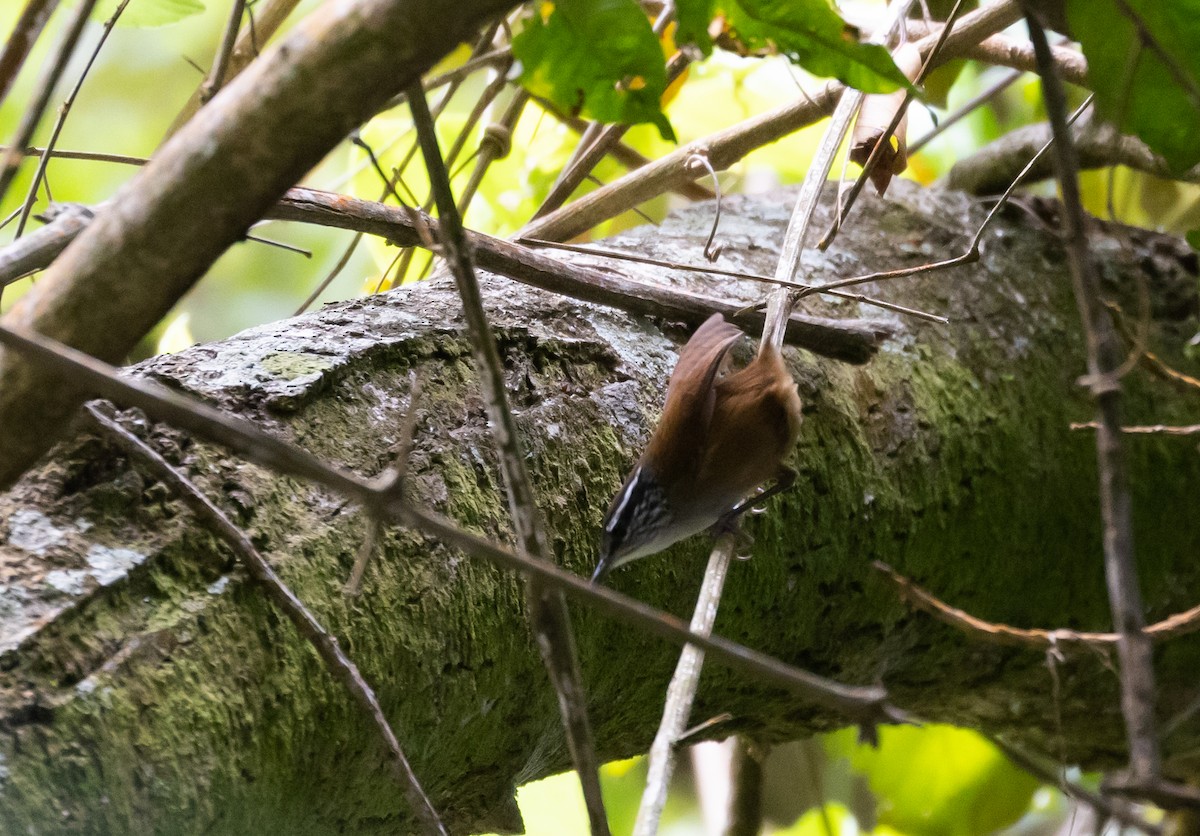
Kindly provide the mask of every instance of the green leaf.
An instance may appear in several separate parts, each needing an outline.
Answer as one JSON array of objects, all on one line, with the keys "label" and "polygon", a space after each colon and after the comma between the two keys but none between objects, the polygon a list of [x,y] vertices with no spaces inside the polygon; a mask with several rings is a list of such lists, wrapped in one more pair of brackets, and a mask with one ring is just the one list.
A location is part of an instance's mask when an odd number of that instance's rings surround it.
[{"label": "green leaf", "polygon": [[751,48],[774,46],[813,74],[836,78],[850,86],[867,93],[887,92],[910,86],[908,81],[892,60],[887,49],[879,45],[860,43],[857,30],[843,21],[826,0],[721,0],[720,7],[736,37]]},{"label": "green leaf", "polygon": [[1195,250],[1200,251],[1200,228],[1198,228],[1187,232],[1185,237],[1188,244]]},{"label": "green leaf", "polygon": [[676,44],[694,44],[706,56],[711,54],[713,43],[707,28],[714,16],[714,8],[715,0],[677,0],[676,7],[677,28],[675,34]]},{"label": "green leaf", "polygon": [[[204,12],[206,7],[202,0],[132,0],[119,18],[118,25],[126,27],[151,28],[173,24],[187,18]],[[104,19],[108,19],[119,5],[120,0],[108,0],[102,7]]]},{"label": "green leaf", "polygon": [[666,84],[665,63],[662,48],[647,19],[635,0],[562,0],[542,5],[550,15],[537,14],[513,41],[513,53],[523,66],[520,82],[535,95],[543,96],[570,113],[579,113],[602,122],[654,123],[664,138],[674,140],[674,133],[660,106]]},{"label": "green leaf", "polygon": [[831,755],[847,755],[853,768],[865,777],[878,800],[878,822],[906,833],[920,833],[926,836],[966,836],[997,831],[1017,821],[1027,811],[1039,781],[1009,763],[997,749],[975,732],[948,726],[930,725],[922,727],[888,726],[880,729],[880,747],[855,746],[853,733],[841,732],[827,739]]},{"label": "green leaf", "polygon": [[1089,81],[1095,90],[1098,113],[1125,133],[1134,133],[1165,158],[1172,171],[1183,172],[1200,162],[1200,75],[1200,0],[1071,0],[1067,10],[1072,33],[1081,43],[1089,65]]}]

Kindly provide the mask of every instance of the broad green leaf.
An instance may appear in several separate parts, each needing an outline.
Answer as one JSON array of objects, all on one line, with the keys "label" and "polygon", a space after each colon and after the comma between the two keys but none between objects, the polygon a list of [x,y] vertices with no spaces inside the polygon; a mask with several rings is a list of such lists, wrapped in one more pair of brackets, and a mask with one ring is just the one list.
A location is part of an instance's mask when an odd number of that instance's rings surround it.
[{"label": "broad green leaf", "polygon": [[1166,160],[1172,171],[1181,172],[1200,162],[1200,28],[1200,0],[1071,0],[1067,8],[1072,33],[1081,43],[1089,65],[1089,79],[1095,91],[1098,112],[1124,132],[1137,135]]},{"label": "broad green leaf", "polygon": [[720,0],[720,6],[736,38],[751,48],[773,46],[815,75],[837,78],[850,86],[867,93],[889,92],[910,85],[885,48],[878,45],[860,43],[857,30],[843,21],[826,0]]},{"label": "broad green leaf", "polygon": [[635,0],[564,0],[545,4],[513,42],[513,52],[522,65],[521,83],[534,94],[547,98],[569,113],[580,113],[602,122],[654,123],[664,138],[674,139],[674,133],[660,106],[666,83],[664,52],[646,17]]},{"label": "broad green leaf", "polygon": [[1200,251],[1200,228],[1191,230],[1186,233],[1186,242],[1195,250]]},{"label": "broad green leaf", "polygon": [[[131,0],[118,21],[119,26],[147,28],[165,26],[204,12],[206,7],[202,0]],[[109,18],[119,5],[120,0],[108,0],[101,7],[105,19]]]},{"label": "broad green leaf", "polygon": [[1039,781],[1009,763],[997,749],[975,732],[948,726],[931,725],[918,728],[902,726],[880,728],[880,747],[855,746],[853,734],[842,732],[827,738],[831,756],[839,753],[848,757],[854,770],[865,776],[878,801],[878,822],[906,833],[920,833],[926,836],[966,836],[994,832],[1015,822],[1027,811]]}]

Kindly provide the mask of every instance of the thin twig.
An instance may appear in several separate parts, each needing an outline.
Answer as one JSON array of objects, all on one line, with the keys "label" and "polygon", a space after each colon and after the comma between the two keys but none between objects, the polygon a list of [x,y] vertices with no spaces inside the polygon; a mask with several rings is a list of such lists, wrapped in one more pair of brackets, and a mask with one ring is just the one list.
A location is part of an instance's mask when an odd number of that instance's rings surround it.
[{"label": "thin twig", "polygon": [[[682,146],[645,167],[624,176],[527,225],[519,234],[549,240],[568,240],[604,221],[695,178],[686,162],[692,153],[703,150],[717,170],[725,169],[755,150],[815,122],[830,112],[846,88],[839,83],[828,82],[820,89],[793,102]],[[964,16],[947,41],[942,59],[957,55],[963,49],[1016,22],[1020,16],[1018,7],[1009,0],[1003,0],[983,6]],[[937,39],[936,34],[916,43],[923,55],[932,48]]]},{"label": "thin twig", "polygon": [[[839,206],[830,228],[817,244],[818,249],[825,251],[836,237],[872,172],[882,157],[914,97],[914,91],[910,89],[905,92],[903,100],[893,116],[889,125],[877,139],[857,178],[845,195],[839,195]],[[916,85],[921,83],[929,72],[951,33],[963,6],[963,0],[957,0],[943,26],[932,48],[925,57],[921,67],[912,83]]]},{"label": "thin twig", "polygon": [[[1026,175],[1055,143],[1052,136],[1038,151],[1011,182],[1003,194],[998,198],[977,230],[966,250],[960,255],[949,259],[906,268],[871,273],[810,286],[798,293],[801,299],[809,295],[881,280],[891,279],[943,270],[977,261],[980,254],[980,246],[984,233],[1010,199],[1012,194],[1023,181]],[[1090,106],[1095,96],[1089,95],[1072,114],[1067,125],[1073,124]]]},{"label": "thin twig", "polygon": [[[1200,434],[1200,424],[1194,425],[1159,425],[1125,425],[1120,428],[1121,432],[1127,434],[1150,434],[1184,436]],[[1089,422],[1074,422],[1069,425],[1070,429],[1075,430],[1090,429],[1094,430],[1099,429],[1100,425],[1096,420]]]},{"label": "thin twig", "polygon": [[0,104],[2,104],[50,17],[58,5],[58,0],[28,0],[0,52]]},{"label": "thin twig", "polygon": [[[1118,633],[1093,632],[1062,629],[1017,628],[1006,624],[986,621],[946,603],[927,590],[882,561],[874,561],[871,566],[890,580],[898,589],[902,598],[915,608],[931,614],[939,621],[982,641],[995,644],[1045,649],[1073,644],[1087,645],[1102,652],[1107,652],[1119,642]],[[1148,626],[1144,630],[1153,641],[1160,642],[1200,631],[1200,604]]]},{"label": "thin twig", "polygon": [[429,833],[449,834],[434,806],[424,791],[383,711],[373,690],[338,643],[275,572],[246,536],[190,479],[164,459],[156,450],[91,403],[86,408],[95,422],[135,460],[146,466],[157,479],[169,487],[197,518],[228,545],[271,600],[290,620],[304,639],[312,645],[333,677],[348,690],[370,722],[374,724],[388,751],[388,762],[398,783],[403,787],[413,812],[422,822]]},{"label": "thin twig", "polygon": [[[630,171],[649,165],[652,160],[634,149],[622,140],[612,144],[607,151],[608,155]],[[581,134],[592,124],[577,117],[564,113],[551,102],[541,97],[533,97],[541,109],[575,132]],[[685,181],[674,186],[671,190],[683,197],[693,201],[711,200],[716,196],[712,191],[698,183],[690,181]]]},{"label": "thin twig", "polygon": [[[1193,394],[1200,392],[1200,379],[1174,369],[1153,352],[1144,347],[1145,338],[1139,339],[1129,330],[1122,308],[1114,302],[1108,301],[1104,304],[1113,315],[1116,328],[1127,344],[1143,344],[1138,354],[1140,363],[1154,375],[1172,384],[1179,390]],[[1127,427],[1124,432],[1130,432]]]},{"label": "thin twig", "polygon": [[[24,152],[25,156],[32,157],[40,157],[48,153],[55,158],[90,161],[108,162],[136,166],[142,166],[149,162],[148,158],[135,156],[98,152],[55,149],[48,149],[44,147],[28,146]],[[9,151],[9,146],[0,146],[0,153]]]},{"label": "thin twig", "polygon": [[[517,243],[540,248],[556,249],[582,254],[627,261],[689,272],[696,272],[753,281],[801,290],[811,289],[811,285],[782,281],[774,277],[735,270],[718,268],[710,265],[695,265],[655,258],[588,245],[567,244],[534,239],[518,238]],[[856,293],[850,293],[834,289],[825,292],[832,296],[946,325],[950,321],[945,317]]]},{"label": "thin twig", "polygon": [[[47,167],[71,109],[84,83],[110,34],[130,0],[122,0],[104,25],[100,36],[87,62],[71,91],[59,109],[57,118],[45,147],[47,151],[41,155],[26,196],[14,238],[19,238],[23,235],[28,219],[36,202],[38,190],[45,177]],[[49,188],[47,183],[47,195],[49,199]]]},{"label": "thin twig", "polygon": [[908,146],[908,152],[910,156],[915,154],[938,136],[1004,91],[1023,75],[1023,70],[1009,70],[988,87],[959,107],[954,112],[939,120],[935,126]]},{"label": "thin twig", "polygon": [[220,46],[214,58],[209,76],[201,86],[200,93],[200,100],[201,104],[207,103],[221,88],[224,83],[230,60],[235,45],[243,14],[246,0],[231,0],[230,11]]},{"label": "thin twig", "polygon": [[1055,787],[1071,798],[1096,810],[1102,818],[1115,820],[1126,826],[1136,829],[1150,836],[1162,836],[1163,830],[1160,826],[1149,822],[1129,809],[1129,805],[1116,801],[1112,801],[1099,794],[1066,779],[1058,770],[1043,764],[1027,753],[1001,738],[989,736],[989,740],[1015,765],[1047,784]]},{"label": "thin twig", "polygon": [[[675,748],[687,726],[705,655],[704,649],[689,644],[683,649],[667,691],[663,713],[658,730],[648,753],[648,774],[633,831],[634,836],[652,836],[657,832],[675,762]],[[706,601],[719,600],[735,545],[735,534],[727,533],[717,539],[710,556],[699,598]],[[694,634],[710,635],[717,612],[716,603],[707,607],[697,607],[689,627]]]},{"label": "thin twig", "polygon": [[[252,5],[248,19],[248,24],[238,36],[222,78],[223,85],[239,74],[259,53],[260,45],[275,34],[301,0],[267,0]],[[202,69],[198,68],[205,79],[197,88],[175,119],[167,132],[167,137],[173,135],[193,116],[203,103],[204,89],[208,74]]]},{"label": "thin twig", "polygon": [[73,54],[79,38],[97,0],[81,0],[65,32],[48,62],[37,89],[7,150],[0,161],[0,202],[2,202],[16,174],[24,155],[24,150],[29,144],[61,76]]},{"label": "thin twig", "polygon": [[0,325],[0,344],[22,354],[28,361],[69,380],[72,386],[127,407],[139,408],[153,418],[220,445],[249,462],[326,487],[392,521],[414,527],[473,557],[537,578],[638,629],[680,645],[693,644],[730,667],[779,686],[800,697],[840,713],[858,723],[902,722],[906,715],[888,703],[886,691],[879,687],[843,685],[797,668],[719,636],[704,636],[694,633],[676,617],[520,551],[514,551],[462,530],[440,515],[407,505],[389,504],[384,492],[388,481],[369,480],[321,460],[305,450],[268,434],[255,424],[150,380],[122,379],[113,366],[31,331]]},{"label": "thin twig", "polygon": [[[385,490],[389,493],[391,502],[402,503],[404,499],[404,491],[416,429],[417,407],[422,391],[421,376],[414,371],[409,373],[409,404],[399,428],[399,441],[389,485]],[[349,577],[343,588],[343,594],[349,597],[358,597],[361,593],[362,581],[376,547],[382,523],[377,515],[369,513],[367,533]]]},{"label": "thin twig", "polygon": [[[524,460],[519,433],[507,401],[503,368],[482,301],[470,251],[424,92],[419,84],[408,88],[409,103],[439,215],[443,254],[453,274],[461,298],[484,399],[498,453],[510,511],[518,543],[524,551],[547,561],[551,555]],[[593,836],[608,836],[609,830],[599,778],[599,762],[587,712],[586,695],[565,597],[558,591],[530,578],[526,592],[530,621],[545,665],[557,695],[567,742],[581,785]]]}]

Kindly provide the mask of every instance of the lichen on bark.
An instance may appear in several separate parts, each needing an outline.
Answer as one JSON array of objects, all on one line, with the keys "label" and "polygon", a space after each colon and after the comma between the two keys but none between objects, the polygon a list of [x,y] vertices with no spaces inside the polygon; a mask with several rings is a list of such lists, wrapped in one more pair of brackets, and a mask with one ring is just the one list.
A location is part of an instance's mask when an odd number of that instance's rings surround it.
[{"label": "lichen on bark", "polygon": [[[863,292],[950,316],[949,326],[915,322],[843,301],[812,301],[814,313],[888,318],[896,333],[869,365],[855,367],[788,350],[805,408],[796,487],[751,521],[753,559],[732,569],[717,632],[831,677],[888,686],[896,702],[920,717],[978,727],[1095,767],[1121,761],[1123,741],[1114,674],[1090,653],[1069,655],[1059,666],[1059,704],[1041,653],[984,645],[908,609],[868,565],[882,558],[968,612],[1024,626],[1106,628],[1092,436],[1067,429],[1091,411],[1075,380],[1084,368],[1069,284],[1054,238],[1016,212],[987,235],[982,261],[944,273],[868,286]],[[111,445],[84,428],[0,500],[0,567],[4,572],[0,712],[9,733],[1,739],[0,824],[15,832],[392,832],[409,827],[401,791],[389,782],[381,744],[293,629],[231,563],[231,555]],[[373,686],[433,801],[457,832],[518,828],[513,785],[568,765],[554,700],[525,626],[521,579],[408,531],[387,529],[360,598],[347,601],[340,591],[366,527],[361,512],[327,490],[274,475],[130,414],[137,430],[222,504],[347,649]],[[410,478],[411,494],[472,530],[507,541],[506,509],[452,285],[439,281],[344,304],[144,364],[136,372],[188,390],[366,476],[392,465],[414,369],[423,380]],[[559,563],[582,574],[594,565],[598,521],[656,417],[681,330],[543,294],[491,276],[484,285],[537,492]],[[1200,459],[1186,439],[1132,438],[1127,441],[1136,496],[1138,556],[1151,620],[1200,599],[1200,523],[1192,512]],[[644,750],[653,733],[676,649],[573,604],[601,755],[615,758]],[[832,250],[811,260],[817,281],[958,254],[983,214],[969,198],[895,184],[888,199],[867,201]],[[1111,295],[1132,300],[1139,270],[1154,300],[1153,349],[1173,361],[1197,324],[1195,254],[1149,233],[1110,228],[1097,231]],[[734,715],[713,733],[787,739],[838,726],[841,719],[709,662],[693,716]],[[699,537],[612,575],[615,587],[679,614],[688,612],[701,577],[706,540]],[[770,273],[791,195],[727,198],[721,233],[729,265]],[[711,212],[701,206],[607,244],[696,262]],[[1160,714],[1168,718],[1192,698],[1200,645],[1185,637],[1160,650]],[[1168,423],[1185,418],[1189,403],[1138,372],[1123,379],[1130,422]],[[763,290],[754,284],[619,264],[622,271],[754,302]],[[85,557],[96,544],[146,556],[123,576],[102,587]],[[83,573],[80,594],[61,593],[45,581],[51,571]],[[1188,751],[1200,732],[1191,722],[1165,740],[1169,755]]]}]

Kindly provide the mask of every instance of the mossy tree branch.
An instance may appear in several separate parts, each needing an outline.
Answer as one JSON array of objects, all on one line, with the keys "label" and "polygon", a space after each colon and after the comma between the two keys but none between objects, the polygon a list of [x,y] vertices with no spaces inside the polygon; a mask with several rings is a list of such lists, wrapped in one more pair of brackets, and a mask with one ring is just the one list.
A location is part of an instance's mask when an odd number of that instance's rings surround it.
[{"label": "mossy tree branch", "polygon": [[[979,727],[1031,750],[1059,752],[1055,717],[1061,713],[1067,757],[1098,769],[1125,761],[1116,675],[1093,653],[1070,654],[1059,668],[1059,705],[1039,651],[979,644],[907,606],[869,566],[877,558],[978,617],[1016,625],[1108,630],[1092,439],[1068,427],[1092,411],[1075,383],[1085,358],[1060,246],[1017,212],[999,219],[977,265],[873,286],[870,294],[948,315],[951,325],[897,320],[897,336],[865,367],[788,352],[808,412],[796,457],[799,485],[753,522],[754,560],[732,566],[717,632],[849,684],[885,683],[897,704],[921,717]],[[411,823],[384,766],[385,753],[311,652],[173,499],[100,439],[80,434],[0,498],[0,636],[0,713],[6,726],[0,828],[245,831],[269,820],[281,832],[394,832]],[[332,493],[249,466],[163,426],[146,426],[142,435],[220,503],[342,644],[370,682],[438,810],[456,832],[516,828],[512,785],[567,766],[555,701],[524,625],[522,580],[406,530],[390,529],[357,600],[340,595],[367,521]],[[421,367],[423,392],[410,471],[412,496],[475,531],[502,538],[509,520],[454,291],[437,279],[409,290],[339,305],[152,362],[139,372],[192,391],[367,477],[389,466],[407,405],[409,370]],[[669,327],[488,278],[482,287],[556,559],[583,574],[594,565],[596,524],[656,413],[677,344]],[[1142,583],[1151,621],[1200,601],[1200,527],[1187,486],[1200,479],[1200,462],[1188,438],[1138,436],[1127,439]],[[580,611],[576,627],[602,757],[644,752],[656,723],[676,649],[592,612]],[[887,200],[870,199],[817,267],[823,281],[961,252],[984,211],[965,197],[895,185]],[[1197,330],[1196,257],[1181,244],[1141,231],[1106,228],[1097,236],[1105,295],[1129,305],[1140,270],[1152,293],[1151,347],[1176,368],[1196,374],[1176,349]],[[767,743],[834,727],[843,719],[715,664],[706,671],[693,716],[734,715],[714,734],[740,732]],[[699,538],[612,576],[616,588],[678,613],[689,611],[709,544]],[[769,271],[790,200],[727,198],[726,260],[756,272]],[[712,215],[701,206],[655,229],[629,232],[607,245],[695,261]],[[1156,649],[1160,719],[1171,719],[1193,700],[1200,647],[1185,638]],[[1195,400],[1136,372],[1123,381],[1130,422],[1194,422]],[[1191,771],[1200,728],[1194,719],[1164,724],[1167,772]],[[857,314],[852,303],[810,299],[814,315]],[[718,284],[712,280],[647,268],[642,280]],[[720,279],[721,291],[748,303],[762,288]]]}]

